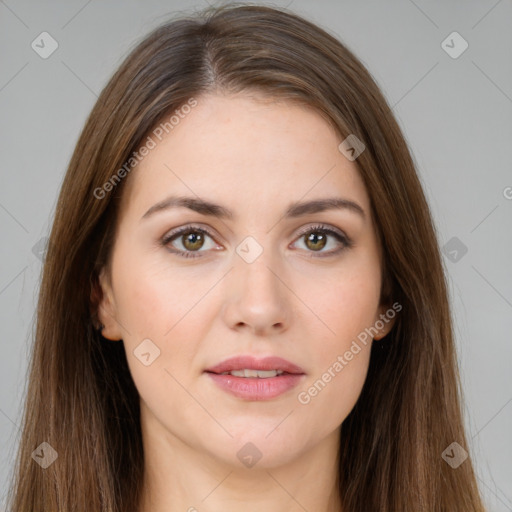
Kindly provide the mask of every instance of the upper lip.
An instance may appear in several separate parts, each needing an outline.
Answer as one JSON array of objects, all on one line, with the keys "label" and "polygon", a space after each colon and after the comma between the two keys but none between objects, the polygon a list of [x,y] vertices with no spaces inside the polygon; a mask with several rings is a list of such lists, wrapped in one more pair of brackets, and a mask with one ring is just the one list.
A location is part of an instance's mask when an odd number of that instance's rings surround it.
[{"label": "upper lip", "polygon": [[298,366],[282,358],[273,356],[261,358],[259,359],[249,355],[242,355],[229,358],[216,365],[206,369],[205,371],[218,374],[231,371],[247,369],[260,370],[280,370],[287,373],[294,374],[305,374],[304,370]]}]

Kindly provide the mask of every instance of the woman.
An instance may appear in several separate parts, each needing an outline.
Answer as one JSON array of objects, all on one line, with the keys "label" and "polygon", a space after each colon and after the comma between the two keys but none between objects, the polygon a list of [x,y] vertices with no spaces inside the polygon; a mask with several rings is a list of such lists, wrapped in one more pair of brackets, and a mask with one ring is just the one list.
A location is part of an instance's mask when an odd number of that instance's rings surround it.
[{"label": "woman", "polygon": [[483,511],[463,428],[460,393],[446,284],[431,216],[406,143],[380,90],[358,59],[337,40],[303,18],[277,9],[247,5],[210,9],[197,17],[173,21],[155,30],[132,51],[102,92],[82,132],[62,186],[43,272],[35,342],[10,511],[108,511],[243,510],[378,511]]}]

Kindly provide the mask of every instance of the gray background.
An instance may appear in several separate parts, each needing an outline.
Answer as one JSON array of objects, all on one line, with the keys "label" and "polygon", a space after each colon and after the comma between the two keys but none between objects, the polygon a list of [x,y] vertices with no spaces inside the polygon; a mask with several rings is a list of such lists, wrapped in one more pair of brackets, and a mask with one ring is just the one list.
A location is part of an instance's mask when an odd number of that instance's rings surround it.
[{"label": "gray background", "polygon": [[[317,23],[341,39],[364,62],[385,93],[412,149],[438,228],[441,246],[449,243],[444,259],[449,280],[464,391],[467,428],[480,485],[490,511],[512,511],[512,380],[511,376],[512,284],[510,265],[512,258],[512,170],[512,0],[460,1],[321,1],[287,0],[272,4],[289,8]],[[151,29],[179,11],[189,11],[206,6],[206,2],[91,0],[47,2],[0,0],[0,140],[1,148],[0,227],[1,231],[0,304],[2,350],[0,400],[0,496],[4,495],[14,458],[41,265],[37,243],[48,234],[59,188],[79,132],[100,91],[130,48]],[[45,60],[30,45],[45,30],[58,42],[58,49]],[[456,30],[470,45],[459,57],[452,58],[441,43]],[[457,52],[461,47],[460,40],[446,41]]]}]

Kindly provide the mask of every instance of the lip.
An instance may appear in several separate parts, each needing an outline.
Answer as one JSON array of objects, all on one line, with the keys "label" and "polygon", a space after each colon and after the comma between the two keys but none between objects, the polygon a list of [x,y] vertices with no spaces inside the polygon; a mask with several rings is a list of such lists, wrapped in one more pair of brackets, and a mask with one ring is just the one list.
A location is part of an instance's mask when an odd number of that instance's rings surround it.
[{"label": "lip", "polygon": [[274,356],[262,358],[259,359],[249,355],[233,356],[216,365],[205,370],[207,372],[218,374],[228,371],[247,369],[262,370],[281,370],[286,373],[291,374],[305,374],[303,369],[287,360],[279,357]]},{"label": "lip", "polygon": [[[244,400],[261,401],[273,399],[283,394],[297,386],[305,376],[304,370],[298,366],[282,358],[276,357],[269,357],[258,359],[252,356],[237,356],[226,360],[204,371],[220,388],[228,393]],[[221,375],[221,373],[240,369],[269,370],[283,370],[283,375],[267,378],[246,378],[229,375]]]}]

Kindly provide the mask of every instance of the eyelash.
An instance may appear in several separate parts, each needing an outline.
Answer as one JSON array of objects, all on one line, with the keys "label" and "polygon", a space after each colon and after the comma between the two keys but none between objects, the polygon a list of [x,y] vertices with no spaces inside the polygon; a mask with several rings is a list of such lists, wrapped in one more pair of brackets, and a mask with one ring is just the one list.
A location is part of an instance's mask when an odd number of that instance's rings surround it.
[{"label": "eyelash", "polygon": [[[309,251],[317,257],[326,257],[336,255],[343,251],[352,247],[353,243],[349,238],[335,230],[323,224],[320,224],[308,227],[298,233],[297,240],[309,233],[318,232],[332,236],[344,245],[339,249],[322,254],[321,252]],[[170,252],[184,258],[193,258],[202,257],[199,253],[207,251],[183,251],[169,248],[168,245],[173,240],[186,233],[197,232],[208,236],[214,240],[214,237],[208,230],[194,225],[187,225],[172,232],[164,236],[161,241],[162,246],[167,247]]]}]

